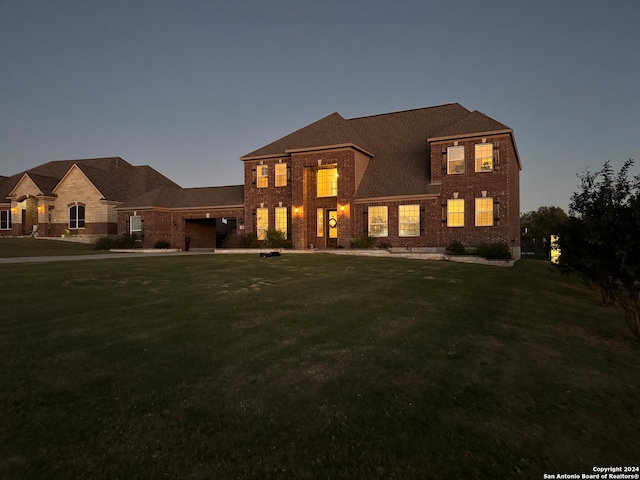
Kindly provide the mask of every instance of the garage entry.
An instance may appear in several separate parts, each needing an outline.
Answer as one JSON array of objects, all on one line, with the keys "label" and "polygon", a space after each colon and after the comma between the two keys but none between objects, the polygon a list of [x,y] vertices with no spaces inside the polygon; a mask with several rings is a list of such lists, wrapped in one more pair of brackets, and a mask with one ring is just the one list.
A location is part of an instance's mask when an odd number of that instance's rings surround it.
[{"label": "garage entry", "polygon": [[236,235],[236,219],[223,217],[221,218],[207,218],[185,219],[185,250],[192,249],[206,249],[221,248],[228,237]]}]

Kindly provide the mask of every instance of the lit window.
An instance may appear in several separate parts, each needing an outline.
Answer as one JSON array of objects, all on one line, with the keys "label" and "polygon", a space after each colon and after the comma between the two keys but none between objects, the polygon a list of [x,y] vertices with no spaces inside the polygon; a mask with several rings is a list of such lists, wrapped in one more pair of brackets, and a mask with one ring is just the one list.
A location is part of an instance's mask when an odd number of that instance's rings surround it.
[{"label": "lit window", "polygon": [[493,143],[484,143],[482,144],[475,144],[475,172],[493,171]]},{"label": "lit window", "polygon": [[368,222],[369,224],[368,228],[369,236],[376,237],[384,237],[388,236],[388,206],[373,206],[368,208]]},{"label": "lit window", "polygon": [[332,197],[337,196],[337,180],[338,176],[337,172],[337,168],[320,168],[317,172],[317,197]]},{"label": "lit window", "polygon": [[460,227],[464,226],[464,199],[449,199],[447,202],[447,227]]},{"label": "lit window", "polygon": [[403,237],[414,236],[420,236],[420,205],[399,205],[399,236]]},{"label": "lit window", "polygon": [[265,238],[266,231],[268,228],[268,208],[256,208],[256,232],[258,240],[264,240]]},{"label": "lit window", "polygon": [[69,209],[69,229],[77,229],[85,227],[85,207],[82,205],[72,205]]},{"label": "lit window", "polygon": [[324,211],[322,208],[318,208],[317,211],[317,236],[319,237],[323,237],[324,235]]},{"label": "lit window", "polygon": [[257,187],[260,188],[264,188],[268,187],[268,166],[260,165],[257,168]]},{"label": "lit window", "polygon": [[465,169],[464,154],[464,146],[453,146],[447,148],[447,174],[460,174],[464,173]]},{"label": "lit window", "polygon": [[3,210],[1,211],[0,212],[0,229],[7,230],[12,228],[12,215],[10,210]]},{"label": "lit window", "polygon": [[287,207],[275,207],[275,229],[281,231],[284,235],[285,238],[288,238],[288,229],[287,231],[288,222]]},{"label": "lit window", "polygon": [[275,165],[275,187],[287,186],[287,163],[279,163]]},{"label": "lit window", "polygon": [[493,198],[486,198],[475,198],[475,226],[493,226]]},{"label": "lit window", "polygon": [[142,221],[141,216],[130,216],[130,234],[133,239],[137,240],[141,239],[142,233]]}]

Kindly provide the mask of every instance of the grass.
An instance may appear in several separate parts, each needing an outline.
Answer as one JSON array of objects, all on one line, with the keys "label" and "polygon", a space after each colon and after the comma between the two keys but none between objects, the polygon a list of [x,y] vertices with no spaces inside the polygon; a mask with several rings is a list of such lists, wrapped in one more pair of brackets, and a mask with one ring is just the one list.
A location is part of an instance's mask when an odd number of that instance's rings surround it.
[{"label": "grass", "polygon": [[294,254],[259,259],[258,254],[131,259],[0,266],[3,313],[0,329],[0,478],[17,478],[542,478],[543,473],[589,473],[595,465],[629,465],[637,462],[638,398],[640,384],[639,351],[619,311],[598,306],[599,294],[585,289],[578,280],[553,273],[544,261],[520,261],[511,269],[419,260]]},{"label": "grass", "polygon": [[95,251],[93,244],[80,243],[68,241],[28,238],[4,237],[0,237],[0,258],[41,256],[76,255],[104,253],[106,252]]}]

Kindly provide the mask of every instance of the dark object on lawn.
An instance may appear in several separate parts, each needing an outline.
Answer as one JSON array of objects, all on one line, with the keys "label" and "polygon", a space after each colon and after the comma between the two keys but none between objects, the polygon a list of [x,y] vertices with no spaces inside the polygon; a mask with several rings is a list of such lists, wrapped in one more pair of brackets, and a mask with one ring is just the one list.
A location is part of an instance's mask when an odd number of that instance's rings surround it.
[{"label": "dark object on lawn", "polygon": [[265,253],[266,252],[260,253],[260,257],[278,257],[280,256],[280,252],[274,251],[273,252]]}]

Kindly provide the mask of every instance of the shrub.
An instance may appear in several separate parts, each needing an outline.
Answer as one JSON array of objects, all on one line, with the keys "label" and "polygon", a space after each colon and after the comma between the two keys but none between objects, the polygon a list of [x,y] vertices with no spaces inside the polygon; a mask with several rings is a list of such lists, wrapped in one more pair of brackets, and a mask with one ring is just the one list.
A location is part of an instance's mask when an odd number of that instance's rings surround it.
[{"label": "shrub", "polygon": [[477,246],[475,250],[475,254],[484,258],[489,259],[496,259],[507,260],[512,258],[511,252],[509,248],[506,244],[497,242],[499,243],[482,243]]},{"label": "shrub", "polygon": [[136,246],[136,242],[134,238],[130,235],[128,234],[124,234],[116,239],[115,242],[115,248],[122,249],[128,249],[135,248]]},{"label": "shrub", "polygon": [[223,248],[256,248],[259,246],[259,242],[255,233],[249,233],[245,235],[230,236],[225,239],[223,243]]},{"label": "shrub", "polygon": [[166,240],[160,240],[156,242],[155,242],[153,246],[154,249],[169,249],[170,247],[170,242]]},{"label": "shrub", "polygon": [[446,254],[451,255],[463,255],[466,253],[466,249],[464,245],[460,241],[454,240],[447,246],[445,250]]},{"label": "shrub", "polygon": [[105,236],[98,239],[97,239],[93,247],[97,250],[109,250],[113,248],[115,248],[115,243],[116,243],[114,239],[110,237]]},{"label": "shrub", "polygon": [[266,247],[271,248],[291,248],[292,246],[291,242],[286,239],[284,232],[276,229],[268,229],[265,233],[265,238],[264,243]]},{"label": "shrub", "polygon": [[382,249],[389,250],[392,248],[392,244],[388,242],[381,242],[377,245]]},{"label": "shrub", "polygon": [[368,249],[373,247],[376,241],[376,239],[367,235],[363,235],[363,236],[351,239],[352,248],[361,249]]}]

